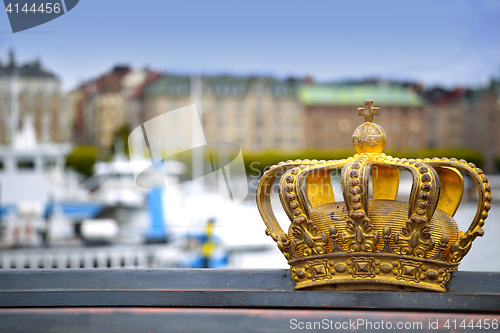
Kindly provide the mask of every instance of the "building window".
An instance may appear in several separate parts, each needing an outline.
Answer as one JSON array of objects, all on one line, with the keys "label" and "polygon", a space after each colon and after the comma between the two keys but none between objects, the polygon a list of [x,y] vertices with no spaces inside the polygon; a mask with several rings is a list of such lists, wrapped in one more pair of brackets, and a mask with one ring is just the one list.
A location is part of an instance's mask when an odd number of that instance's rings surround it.
[{"label": "building window", "polygon": [[410,129],[413,133],[417,133],[420,132],[421,128],[420,123],[418,120],[412,120],[410,123]]},{"label": "building window", "polygon": [[56,164],[56,160],[52,158],[46,158],[45,160],[44,158],[43,166],[44,170],[50,170],[55,168]]},{"label": "building window", "polygon": [[257,100],[254,106],[254,108],[257,112],[261,112],[262,110],[262,104],[261,100]]},{"label": "building window", "polygon": [[221,128],[224,127],[224,120],[223,118],[219,118],[217,121],[217,127]]},{"label": "building window", "polygon": [[409,144],[411,148],[419,148],[420,144],[419,145],[420,141],[419,143],[419,137],[415,135],[411,135]]},{"label": "building window", "polygon": [[20,170],[33,170],[35,167],[35,163],[33,159],[19,159],[17,162],[17,168]]},{"label": "building window", "polygon": [[216,105],[216,108],[217,112],[221,113],[222,112],[224,111],[224,103],[220,102],[219,101]]},{"label": "building window", "polygon": [[172,95],[180,95],[187,94],[189,90],[189,88],[188,84],[180,83],[173,83],[169,85],[167,89],[167,92]]},{"label": "building window", "polygon": [[262,143],[262,138],[260,137],[255,137],[254,142],[255,146],[257,147],[261,147]]},{"label": "building window", "polygon": [[244,94],[246,89],[244,84],[239,84],[238,87],[238,93],[240,94]]},{"label": "building window", "polygon": [[345,118],[341,118],[343,119],[340,119],[337,125],[339,131],[344,133],[349,132],[351,132],[351,124],[349,120]]},{"label": "building window", "polygon": [[410,108],[409,112],[409,116],[413,118],[418,118],[420,115],[419,110],[416,108]]},{"label": "building window", "polygon": [[254,90],[255,94],[260,96],[260,94],[261,96],[263,92],[263,88],[262,85],[259,84],[255,86]]},{"label": "building window", "polygon": [[201,105],[201,112],[204,113],[210,113],[211,110],[211,106],[209,102],[205,101],[203,101]]},{"label": "building window", "polygon": [[239,118],[238,117],[235,121],[235,126],[239,128],[242,128],[244,124],[243,119]]},{"label": "building window", "polygon": [[179,103],[175,102],[171,102],[173,103],[170,103],[168,110],[168,111],[172,111],[178,109],[179,107]]},{"label": "building window", "polygon": [[287,85],[283,84],[276,84],[271,88],[274,94],[277,95],[285,95],[288,93],[288,89]]},{"label": "building window", "polygon": [[236,111],[239,112],[243,112],[244,110],[244,106],[243,102],[237,102],[236,107]]},{"label": "building window", "polygon": [[41,123],[42,131],[42,141],[44,142],[48,142],[51,140],[50,129],[51,122],[51,118],[49,114],[44,114],[42,117],[42,125]]},{"label": "building window", "polygon": [[401,130],[401,125],[399,121],[393,121],[391,125],[391,129],[393,133],[399,133]]},{"label": "building window", "polygon": [[261,117],[256,117],[255,122],[255,127],[259,128],[263,126],[264,124],[264,123]]}]

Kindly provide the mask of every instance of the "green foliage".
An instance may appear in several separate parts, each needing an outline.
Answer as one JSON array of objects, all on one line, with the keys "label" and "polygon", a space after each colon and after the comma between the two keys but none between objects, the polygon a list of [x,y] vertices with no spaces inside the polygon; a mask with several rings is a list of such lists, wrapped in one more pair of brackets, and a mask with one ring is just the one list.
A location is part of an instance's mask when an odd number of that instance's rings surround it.
[{"label": "green foliage", "polygon": [[318,150],[320,149],[305,149],[303,150],[290,152],[276,151],[273,150],[260,152],[243,152],[243,157],[247,174],[248,175],[257,175],[261,174],[271,166],[283,161],[309,158],[307,159],[328,160],[333,160],[342,159],[355,154],[355,149]]},{"label": "green foliage", "polygon": [[67,156],[66,161],[66,167],[70,168],[83,175],[87,177],[91,176],[93,172],[93,167],[97,159],[97,155],[98,153],[96,148],[92,146],[76,146],[71,153]]},{"label": "green foliage", "polygon": [[[122,151],[125,155],[129,156],[129,154],[128,137],[131,131],[128,125],[124,125],[116,130],[113,135],[113,142],[116,143],[112,145],[111,150],[111,155],[113,155],[117,153],[122,153]],[[119,148],[118,149],[122,150],[116,153],[115,149]]]},{"label": "green foliage", "polygon": [[469,162],[474,163],[477,167],[484,168],[485,163],[485,159],[482,153],[472,149],[456,148],[423,148],[425,149],[411,150],[390,150],[385,153],[389,155],[401,158],[412,158],[416,159],[431,158],[436,157],[440,158],[444,157],[451,158],[453,157],[459,159],[457,160],[463,159]]},{"label": "green foliage", "polygon": [[495,156],[494,163],[495,167],[495,171],[498,172],[500,172],[500,154],[496,155]]},{"label": "green foliage", "polygon": [[[247,174],[252,175],[262,174],[263,171],[276,164],[282,161],[300,159],[334,160],[343,159],[352,156],[356,153],[354,149],[319,150],[315,149],[307,149],[303,150],[291,152],[274,151],[252,152],[243,152],[243,156]],[[434,149],[426,148],[415,150],[387,150],[385,154],[401,158],[420,158],[447,157],[449,158],[454,157],[458,159],[464,159],[475,164],[480,168],[484,168],[484,157],[480,152],[470,149],[457,148],[441,149]],[[500,156],[497,163],[500,167]]]},{"label": "green foliage", "polygon": [[[305,149],[291,152],[272,150],[257,152],[243,151],[243,158],[246,170],[247,176],[254,177],[259,177],[266,170],[282,161],[301,159],[332,160],[339,160],[357,154],[353,147],[352,149],[332,149],[328,150],[312,149]],[[429,148],[416,150],[387,150],[385,154],[401,158],[413,158],[454,157],[458,159],[464,159],[475,164],[480,168],[484,168],[484,156],[476,150],[458,148],[444,149],[430,149]],[[189,180],[192,172],[192,152],[188,150],[179,153],[168,159],[174,159],[185,163],[187,169],[185,174],[180,177],[184,180]],[[203,154],[204,167],[207,174],[212,172],[212,161],[217,165],[217,162],[221,157],[223,160],[229,156],[218,156],[221,154],[214,151],[211,152],[212,156],[208,155],[208,151],[204,151]],[[500,155],[497,162],[500,167]],[[224,165],[229,162],[221,162]]]}]

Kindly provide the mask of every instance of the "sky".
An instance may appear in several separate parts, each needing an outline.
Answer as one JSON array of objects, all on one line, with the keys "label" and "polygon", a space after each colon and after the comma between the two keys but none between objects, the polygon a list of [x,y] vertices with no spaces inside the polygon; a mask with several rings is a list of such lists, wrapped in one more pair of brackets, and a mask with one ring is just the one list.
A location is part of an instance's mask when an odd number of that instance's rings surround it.
[{"label": "sky", "polygon": [[487,84],[492,77],[500,78],[500,1],[494,0],[391,1],[387,0],[371,1],[182,1],[156,0],[81,0],[73,10],[54,20],[23,32],[12,34],[6,11],[0,14],[0,59],[5,62],[10,49],[14,49],[20,62],[40,59],[45,67],[60,76],[65,90],[75,89],[79,83],[105,73],[116,64],[127,64],[137,68],[145,66],[166,72],[199,73],[213,74],[230,73],[239,75],[260,74],[280,77],[312,75],[317,81],[325,81],[374,77],[417,81],[429,86],[479,86]]}]

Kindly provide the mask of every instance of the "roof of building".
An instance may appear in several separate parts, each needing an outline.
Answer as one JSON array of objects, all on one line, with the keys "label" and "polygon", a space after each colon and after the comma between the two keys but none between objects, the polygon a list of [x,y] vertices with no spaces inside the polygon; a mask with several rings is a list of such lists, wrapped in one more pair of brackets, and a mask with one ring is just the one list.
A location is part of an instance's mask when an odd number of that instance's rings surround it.
[{"label": "roof of building", "polygon": [[451,103],[455,103],[465,98],[469,98],[473,95],[473,91],[467,89],[457,88],[449,90],[439,87],[430,89],[425,93],[424,97],[428,103],[439,105],[442,105]]},{"label": "roof of building", "polygon": [[161,78],[161,74],[159,72],[148,70],[150,69],[145,69],[145,72],[146,76],[144,82],[138,86],[134,88],[132,93],[131,93],[129,97],[132,98],[139,98],[139,97],[144,95],[145,93],[146,88],[152,84],[156,81]]},{"label": "roof of building", "polygon": [[209,85],[212,93],[217,96],[242,96],[246,95],[251,84],[253,77],[247,77],[227,75],[220,75],[218,76],[207,76],[203,78],[205,82]]},{"label": "roof of building", "polygon": [[423,99],[415,92],[400,86],[390,85],[352,85],[340,86],[328,85],[302,85],[298,91],[298,97],[300,101],[306,105],[348,105],[359,106],[360,101],[369,100],[374,100],[377,105],[419,106],[423,104]]},{"label": "roof of building", "polygon": [[144,95],[147,96],[170,95],[190,95],[190,80],[189,76],[185,75],[168,75],[164,75],[147,86],[144,90]]},{"label": "roof of building", "polygon": [[[280,80],[270,77],[243,76],[225,75],[215,75],[211,76],[202,76],[203,85],[209,86],[212,93],[217,96],[243,96],[247,94],[250,87],[254,81],[259,80],[265,83],[270,92],[274,96],[280,96],[295,95],[297,88],[300,83],[299,79],[294,79]],[[190,77],[187,75],[180,75],[166,74],[145,88],[145,96],[162,95],[188,95],[190,92]]]},{"label": "roof of building", "polygon": [[37,60],[20,65],[16,61],[14,53],[10,51],[9,58],[9,62],[4,65],[0,63],[0,76],[6,75],[7,76],[11,76],[15,69],[19,77],[29,77],[33,78],[37,77],[44,78],[52,78],[58,80],[56,75],[42,68],[40,61],[41,60]]}]

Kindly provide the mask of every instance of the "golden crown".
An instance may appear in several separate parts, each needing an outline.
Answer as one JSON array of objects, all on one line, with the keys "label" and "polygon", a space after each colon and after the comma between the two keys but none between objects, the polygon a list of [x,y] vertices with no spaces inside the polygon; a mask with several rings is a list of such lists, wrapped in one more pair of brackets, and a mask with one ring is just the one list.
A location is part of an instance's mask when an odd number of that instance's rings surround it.
[{"label": "golden crown", "polygon": [[[446,291],[446,284],[464,256],[468,253],[475,238],[484,234],[482,227],[491,207],[491,190],[483,171],[467,161],[454,158],[399,159],[382,153],[386,140],[386,135],[382,127],[372,122],[373,116],[380,114],[380,109],[373,107],[373,101],[365,101],[364,108],[358,108],[358,115],[365,116],[365,122],[354,131],[353,141],[357,154],[344,160],[301,160],[282,162],[272,166],[261,178],[257,192],[257,206],[267,227],[266,233],[274,239],[291,266],[291,276],[297,289],[306,288],[333,290],[389,290],[393,289]],[[478,209],[468,231],[460,231],[453,217],[461,202],[464,186],[462,172],[474,179],[479,195]],[[291,224],[287,234],[282,230],[272,211],[270,196],[273,183],[279,176],[279,197]],[[396,201],[399,185],[399,170],[406,170],[411,173],[413,180],[409,202]],[[344,201],[336,201],[330,174],[335,170],[341,170],[340,179]],[[370,199],[369,188],[370,180],[372,195]]]}]

